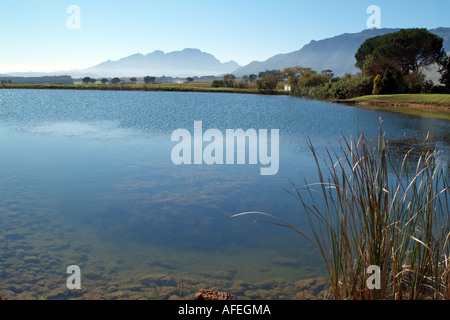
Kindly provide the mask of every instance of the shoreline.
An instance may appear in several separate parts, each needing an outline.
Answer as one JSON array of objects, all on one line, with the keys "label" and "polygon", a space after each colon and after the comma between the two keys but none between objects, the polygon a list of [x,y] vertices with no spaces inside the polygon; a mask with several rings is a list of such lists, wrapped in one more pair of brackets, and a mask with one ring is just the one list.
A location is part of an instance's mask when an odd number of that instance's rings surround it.
[{"label": "shoreline", "polygon": [[406,115],[429,117],[450,121],[450,106],[428,103],[401,102],[391,101],[384,101],[370,100],[370,96],[361,100],[357,98],[348,100],[332,100],[329,102],[343,104],[375,110],[398,113]]},{"label": "shoreline", "polygon": [[433,104],[429,104],[407,103],[398,103],[390,102],[368,101],[354,101],[353,99],[353,103],[357,105],[364,106],[368,106],[384,108],[403,108],[407,109],[426,110],[440,111],[445,112],[449,112],[450,110],[450,106],[444,106]]},{"label": "shoreline", "polygon": [[168,85],[128,85],[130,84],[112,86],[110,85],[79,85],[49,84],[5,84],[0,86],[0,90],[3,89],[48,90],[75,90],[98,91],[130,91],[153,92],[191,92],[214,93],[226,93],[245,94],[268,95],[290,95],[290,92],[282,90],[265,91],[261,91],[257,89],[223,88],[204,87]]}]

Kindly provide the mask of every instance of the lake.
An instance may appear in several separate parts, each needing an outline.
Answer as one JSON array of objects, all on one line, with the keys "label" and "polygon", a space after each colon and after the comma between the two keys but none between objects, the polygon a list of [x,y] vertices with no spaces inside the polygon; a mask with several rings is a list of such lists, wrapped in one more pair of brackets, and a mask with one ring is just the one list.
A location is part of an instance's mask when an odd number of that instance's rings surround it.
[{"label": "lake", "polygon": [[[164,299],[191,298],[197,290],[214,288],[232,293],[242,299],[302,299],[321,292],[324,285],[325,270],[321,258],[313,246],[293,231],[267,223],[255,223],[256,216],[230,217],[241,212],[262,211],[285,220],[308,232],[308,224],[299,200],[289,193],[293,182],[302,186],[304,176],[309,183],[318,181],[315,163],[307,144],[309,138],[320,153],[326,147],[336,147],[343,138],[357,137],[361,130],[370,138],[377,138],[380,117],[388,140],[408,145],[415,138],[421,139],[427,135],[448,155],[450,143],[450,125],[448,121],[416,117],[284,96],[201,93],[30,90],[0,90],[0,296],[9,299]],[[201,121],[203,130],[216,129],[225,134],[227,129],[279,130],[279,169],[275,175],[260,175],[261,164],[188,164],[174,165],[170,154],[177,143],[171,140],[172,132],[181,128],[193,133],[195,121]],[[81,290],[68,290],[66,281],[70,275],[66,271],[70,265],[79,265],[81,272]]]}]

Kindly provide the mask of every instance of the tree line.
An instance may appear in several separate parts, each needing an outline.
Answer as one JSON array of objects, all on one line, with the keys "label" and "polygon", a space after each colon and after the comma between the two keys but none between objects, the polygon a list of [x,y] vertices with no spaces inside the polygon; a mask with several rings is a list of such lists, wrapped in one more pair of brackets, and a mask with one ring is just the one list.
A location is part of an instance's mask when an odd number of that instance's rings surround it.
[{"label": "tree line", "polygon": [[[119,84],[122,80],[120,78],[116,77],[109,79],[105,78],[99,79],[89,77],[85,77],[81,80],[83,84],[95,84],[98,82],[100,82],[105,85],[107,84],[111,84],[115,85]],[[147,76],[143,78],[145,84],[152,84],[156,83],[156,81],[157,77],[153,76]],[[136,77],[130,77],[129,80],[131,84],[135,84],[138,81]]]},{"label": "tree line", "polygon": [[[242,77],[242,83],[256,82],[259,91],[272,91],[279,88],[280,82],[288,85],[293,95],[326,100],[331,99],[348,99],[358,96],[376,94],[420,93],[424,92],[433,93],[445,93],[450,92],[450,58],[444,51],[442,38],[425,30],[427,29],[404,29],[397,32],[371,38],[367,40],[361,45],[356,54],[356,67],[361,71],[356,74],[347,73],[341,77],[335,77],[333,70],[323,70],[319,72],[306,67],[298,66],[281,70],[267,70],[255,75],[246,76]],[[236,87],[243,84],[236,84],[234,75],[228,74],[221,80],[213,81],[212,87]],[[426,79],[423,69],[433,65],[437,66],[440,77],[440,84],[435,84],[430,80]]]}]

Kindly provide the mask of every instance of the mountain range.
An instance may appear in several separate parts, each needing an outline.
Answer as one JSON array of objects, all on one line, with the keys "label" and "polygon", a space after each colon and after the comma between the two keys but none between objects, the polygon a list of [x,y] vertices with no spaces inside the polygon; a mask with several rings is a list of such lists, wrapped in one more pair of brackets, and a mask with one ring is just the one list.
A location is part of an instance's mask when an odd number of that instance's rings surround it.
[{"label": "mountain range", "polygon": [[241,66],[233,61],[222,63],[211,54],[202,51],[198,49],[188,49],[167,53],[160,51],[155,51],[146,55],[137,54],[114,61],[109,60],[98,65],[81,71],[81,72],[100,75],[103,77],[125,77],[129,76],[142,77],[149,75],[180,77],[218,75],[228,73],[235,70]]},{"label": "mountain range", "polygon": [[[348,72],[355,73],[359,71],[355,66],[356,60],[354,56],[361,45],[369,38],[398,31],[401,29],[368,29],[361,32],[350,34],[348,33],[318,41],[312,41],[299,50],[289,53],[276,55],[263,62],[255,61],[234,71],[233,74],[240,76],[248,74],[257,74],[261,71],[276,69],[282,69],[295,66],[311,67],[314,71],[332,70],[336,76],[341,76]],[[444,47],[446,52],[450,51],[450,28],[437,28],[429,31],[440,36],[444,39]]]},{"label": "mountain range", "polygon": [[[145,55],[139,53],[114,61],[109,60],[92,67],[81,70],[62,71],[49,73],[8,73],[12,76],[32,76],[69,75],[73,77],[82,77],[87,76],[99,78],[104,77],[141,77],[149,75],[154,76],[184,77],[195,76],[220,76],[224,74],[231,73],[239,77],[244,75],[257,74],[262,71],[298,66],[309,67],[316,71],[332,70],[336,76],[341,76],[347,72],[355,73],[359,70],[354,66],[356,61],[354,56],[361,44],[366,40],[372,37],[397,31],[401,29],[368,29],[358,33],[347,33],[318,41],[314,40],[297,51],[276,55],[264,61],[254,61],[243,67],[234,61],[223,63],[212,55],[197,49],[186,49],[179,51],[165,53],[159,50]],[[445,51],[450,52],[450,28],[436,28],[429,31],[443,38]]]}]

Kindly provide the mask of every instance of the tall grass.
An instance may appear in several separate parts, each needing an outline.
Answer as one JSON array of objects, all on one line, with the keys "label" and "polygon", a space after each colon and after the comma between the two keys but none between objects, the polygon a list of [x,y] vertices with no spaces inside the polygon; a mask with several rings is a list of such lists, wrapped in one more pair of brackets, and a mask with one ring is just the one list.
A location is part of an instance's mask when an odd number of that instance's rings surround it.
[{"label": "tall grass", "polygon": [[[397,157],[392,157],[380,124],[380,133],[377,141],[370,143],[363,134],[351,141],[344,138],[337,151],[326,150],[323,161],[319,160],[319,155],[310,141],[308,143],[315,160],[318,172],[318,183],[311,184],[306,181],[304,187],[294,189],[293,193],[300,201],[306,212],[311,229],[308,234],[271,215],[259,213],[277,219],[276,224],[291,228],[312,242],[320,252],[328,270],[331,292],[333,299],[450,299],[450,237],[448,195],[449,188],[444,167],[440,163],[439,155],[427,138],[420,147],[408,150],[399,162]],[[380,268],[380,289],[371,289],[367,284],[369,267],[374,265]],[[320,200],[313,196],[318,192]]]}]

